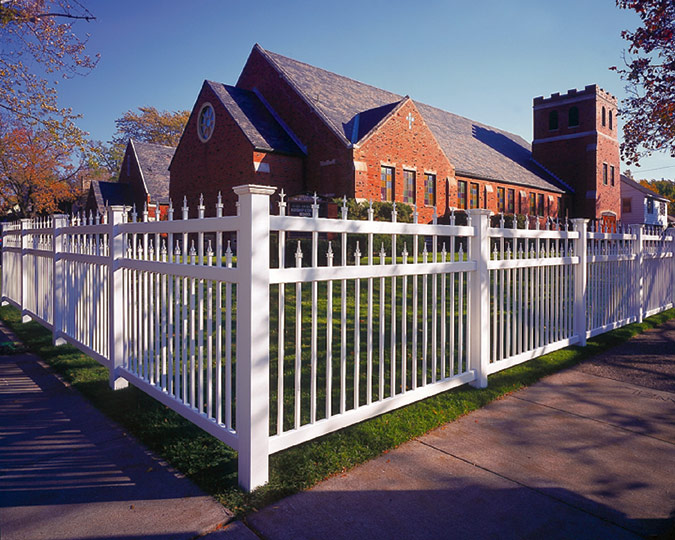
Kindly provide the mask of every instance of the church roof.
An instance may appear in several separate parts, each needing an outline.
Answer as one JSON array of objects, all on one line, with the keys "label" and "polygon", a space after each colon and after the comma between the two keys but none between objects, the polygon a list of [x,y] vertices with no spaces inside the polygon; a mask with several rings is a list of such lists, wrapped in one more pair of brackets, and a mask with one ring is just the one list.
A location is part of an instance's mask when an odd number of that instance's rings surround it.
[{"label": "church roof", "polygon": [[92,180],[90,189],[93,191],[98,209],[102,212],[105,206],[124,205],[130,206],[133,202],[133,198],[129,184]]},{"label": "church roof", "polygon": [[302,151],[256,93],[224,84],[211,81],[205,81],[215,93],[256,150],[271,152],[278,152],[293,155],[302,155]]},{"label": "church roof", "polygon": [[132,139],[130,142],[136,156],[145,186],[147,192],[152,202],[169,203],[169,165],[175,152],[175,147],[161,145],[152,143],[140,142]]},{"label": "church roof", "polygon": [[[532,159],[530,144],[519,136],[416,101],[415,105],[458,174],[490,180],[521,184],[552,191],[562,192],[571,189]],[[357,143],[405,97],[268,51],[256,45],[258,49],[288,81],[305,100],[346,143]]]}]

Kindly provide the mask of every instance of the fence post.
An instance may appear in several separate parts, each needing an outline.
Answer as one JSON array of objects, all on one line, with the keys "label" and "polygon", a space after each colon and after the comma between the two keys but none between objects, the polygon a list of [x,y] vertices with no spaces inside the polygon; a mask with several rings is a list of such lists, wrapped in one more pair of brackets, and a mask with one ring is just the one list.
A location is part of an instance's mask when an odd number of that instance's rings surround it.
[{"label": "fence post", "polygon": [[25,323],[31,321],[32,319],[29,314],[24,313],[27,300],[28,290],[28,277],[26,269],[26,251],[29,247],[28,242],[28,235],[27,231],[31,222],[31,219],[21,219],[21,288],[20,303],[22,314],[22,322]]},{"label": "fence post", "polygon": [[486,209],[472,209],[467,212],[475,230],[474,236],[470,238],[469,247],[469,257],[476,261],[476,271],[470,274],[468,309],[469,334],[467,342],[467,355],[470,368],[476,372],[476,379],[470,384],[477,388],[485,388],[488,384],[488,372],[490,344],[489,340],[490,334],[489,322],[490,302],[488,262],[490,258],[490,246],[488,230],[491,211]]},{"label": "fence post", "polygon": [[61,257],[61,254],[64,250],[64,236],[61,229],[67,225],[67,216],[62,214],[57,214],[52,216],[53,233],[52,234],[52,260],[53,264],[52,303],[53,315],[52,313],[53,331],[52,343],[57,346],[65,344],[65,340],[61,337],[63,329],[63,308],[65,300],[64,279],[64,262]]},{"label": "fence post", "polygon": [[576,218],[571,220],[575,231],[579,233],[579,237],[574,243],[574,254],[578,257],[579,261],[574,270],[573,327],[574,334],[579,336],[579,346],[586,346],[587,333],[586,322],[587,277],[587,224],[589,220],[584,218]]},{"label": "fence post", "polygon": [[114,391],[128,387],[128,381],[121,377],[117,369],[124,365],[123,326],[124,291],[123,286],[123,270],[120,263],[124,255],[124,236],[119,230],[119,224],[123,222],[124,206],[110,206],[108,210],[108,246],[109,250],[108,273],[109,298],[108,313],[109,334],[108,339],[109,369],[109,385]]},{"label": "fence post", "polygon": [[633,250],[635,265],[634,274],[635,278],[633,281],[635,287],[634,296],[636,322],[641,323],[644,317],[644,241],[643,237],[644,233],[644,226],[638,224],[631,227],[634,237],[633,246]]},{"label": "fence post", "polygon": [[237,286],[237,314],[236,427],[238,442],[238,468],[239,484],[245,491],[250,491],[268,482],[269,440],[269,230],[270,198],[277,188],[269,186],[244,185],[232,188],[238,196],[240,225],[238,229],[237,250],[237,265],[242,277]]}]

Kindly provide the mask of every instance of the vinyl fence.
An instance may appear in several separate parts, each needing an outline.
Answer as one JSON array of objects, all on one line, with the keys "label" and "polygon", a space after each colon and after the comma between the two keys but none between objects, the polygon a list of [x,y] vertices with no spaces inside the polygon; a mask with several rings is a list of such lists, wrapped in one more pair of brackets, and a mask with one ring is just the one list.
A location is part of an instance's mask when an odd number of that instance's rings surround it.
[{"label": "vinyl fence", "polygon": [[346,204],[341,219],[318,218],[318,204],[312,205],[313,217],[288,217],[283,196],[272,206],[273,187],[243,186],[234,189],[240,199],[238,216],[222,216],[222,204],[216,204],[216,217],[206,217],[202,203],[196,219],[189,219],[185,203],[179,220],[170,208],[168,221],[152,222],[114,206],[101,218],[55,216],[9,224],[3,228],[3,300],[20,308],[25,318],[36,320],[53,332],[55,344],[69,342],[110,369],[111,386],[122,389],[130,382],[238,451],[240,485],[248,491],[268,481],[268,455],[463,384],[485,387],[490,374],[571,344],[584,345],[587,338],[674,306],[674,244],[671,232],[640,227],[609,233],[587,229],[588,221],[549,222],[543,229],[507,227],[503,219],[491,228],[489,210],[469,210],[467,225],[445,224],[397,223],[395,208],[390,222],[362,221],[348,220]]}]

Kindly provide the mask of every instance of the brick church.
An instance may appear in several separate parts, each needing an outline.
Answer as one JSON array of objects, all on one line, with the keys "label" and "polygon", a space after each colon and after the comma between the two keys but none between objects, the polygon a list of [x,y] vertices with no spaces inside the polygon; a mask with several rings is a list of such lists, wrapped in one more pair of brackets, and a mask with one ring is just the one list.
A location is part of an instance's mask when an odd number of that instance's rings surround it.
[{"label": "brick church", "polygon": [[205,80],[170,166],[170,197],[175,203],[187,197],[192,214],[196,211],[199,194],[203,193],[207,211],[212,213],[218,192],[222,192],[226,213],[234,214],[236,198],[231,187],[247,183],[275,185],[290,195],[316,191],[319,195],[417,204],[421,221],[430,221],[435,207],[440,217],[452,209],[487,208],[497,213],[618,219],[620,215],[619,149],[616,120],[617,98],[594,85],[545,98],[534,98],[534,140],[532,145],[516,135],[277,54],[255,45],[235,86]]}]

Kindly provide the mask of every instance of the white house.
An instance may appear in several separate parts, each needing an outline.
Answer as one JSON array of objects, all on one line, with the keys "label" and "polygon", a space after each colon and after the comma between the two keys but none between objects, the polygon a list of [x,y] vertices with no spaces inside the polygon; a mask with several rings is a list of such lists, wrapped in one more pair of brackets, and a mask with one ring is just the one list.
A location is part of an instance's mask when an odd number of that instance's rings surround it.
[{"label": "white house", "polygon": [[629,224],[636,224],[657,225],[663,227],[667,227],[668,223],[667,212],[668,199],[643,186],[625,175],[621,175],[622,222]]}]

